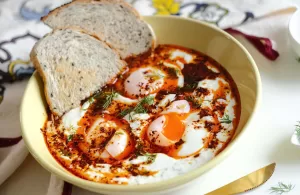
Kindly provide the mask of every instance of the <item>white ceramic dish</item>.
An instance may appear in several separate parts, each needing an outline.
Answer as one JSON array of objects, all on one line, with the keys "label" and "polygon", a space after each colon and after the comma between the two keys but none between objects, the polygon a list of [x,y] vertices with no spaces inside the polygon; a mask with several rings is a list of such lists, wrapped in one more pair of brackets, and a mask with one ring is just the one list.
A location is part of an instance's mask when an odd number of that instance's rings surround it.
[{"label": "white ceramic dish", "polygon": [[293,49],[300,58],[300,9],[298,9],[291,17],[290,19],[288,28],[289,32],[289,37],[290,43]]},{"label": "white ceramic dish", "polygon": [[49,152],[40,129],[43,126],[47,116],[47,106],[44,97],[42,81],[37,73],[33,75],[28,84],[23,100],[21,108],[21,119],[22,133],[26,144],[33,157],[45,168],[62,179],[82,188],[99,193],[115,195],[119,194],[126,195],[156,194],[170,192],[184,186],[199,177],[226,158],[233,150],[237,145],[242,144],[241,138],[245,136],[246,132],[250,132],[249,124],[252,122],[253,116],[257,113],[257,109],[260,102],[261,92],[261,82],[259,72],[253,59],[247,51],[238,41],[228,34],[220,29],[199,21],[171,16],[143,17],[153,28],[156,34],[159,44],[174,44],[195,49],[212,57],[224,66],[232,76],[236,83],[240,93],[242,111],[239,125],[231,142],[223,151],[210,161],[202,166],[192,171],[174,178],[159,182],[140,185],[125,185],[103,184],[85,180],[75,176],[64,169],[52,156]]}]

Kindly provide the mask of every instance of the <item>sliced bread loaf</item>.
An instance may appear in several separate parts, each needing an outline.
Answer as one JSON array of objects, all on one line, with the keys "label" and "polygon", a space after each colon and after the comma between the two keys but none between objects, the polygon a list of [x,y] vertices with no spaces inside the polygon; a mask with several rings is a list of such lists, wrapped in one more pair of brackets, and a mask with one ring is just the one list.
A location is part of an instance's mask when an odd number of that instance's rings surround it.
[{"label": "sliced bread loaf", "polygon": [[46,16],[41,19],[53,29],[58,28],[79,27],[92,34],[104,41],[109,45],[117,50],[123,59],[130,56],[144,53],[154,46],[154,34],[150,26],[142,20],[136,10],[123,0],[76,0],[54,10]]},{"label": "sliced bread loaf", "polygon": [[81,101],[94,93],[117,75],[126,64],[125,62],[121,60],[117,52],[113,50],[105,43],[93,37],[74,29],[66,29],[62,30],[56,30],[47,35],[36,43],[31,53],[31,59],[35,67],[43,79],[46,99],[52,112],[60,116],[71,109],[80,105]]}]

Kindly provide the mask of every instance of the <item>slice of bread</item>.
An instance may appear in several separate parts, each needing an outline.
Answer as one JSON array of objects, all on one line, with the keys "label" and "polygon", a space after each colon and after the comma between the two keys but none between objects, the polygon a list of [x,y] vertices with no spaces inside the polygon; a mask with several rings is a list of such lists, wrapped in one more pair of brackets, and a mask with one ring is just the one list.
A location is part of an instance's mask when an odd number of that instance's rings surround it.
[{"label": "slice of bread", "polygon": [[123,0],[76,0],[54,10],[46,16],[42,18],[43,22],[54,29],[58,28],[79,27],[91,34],[106,42],[109,45],[117,50],[123,59],[127,57],[137,55],[145,52],[154,47],[155,43],[154,33],[149,25],[141,19],[136,10]]},{"label": "slice of bread", "polygon": [[122,69],[126,64],[120,57],[116,51],[112,49],[105,43],[89,35],[74,29],[62,29],[60,30],[56,30],[47,35],[36,43],[30,55],[32,61],[35,67],[43,79],[46,99],[51,111],[59,116],[60,116],[71,109],[79,106],[82,100],[89,97],[98,90],[99,90],[115,77]]}]

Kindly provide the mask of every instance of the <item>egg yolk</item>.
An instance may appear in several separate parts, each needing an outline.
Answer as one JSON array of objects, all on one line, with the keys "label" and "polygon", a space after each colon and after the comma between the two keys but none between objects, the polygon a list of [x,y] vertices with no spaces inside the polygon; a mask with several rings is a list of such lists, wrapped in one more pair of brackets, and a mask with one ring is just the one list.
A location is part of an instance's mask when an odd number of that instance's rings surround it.
[{"label": "egg yolk", "polygon": [[162,134],[168,139],[176,142],[180,140],[184,132],[185,128],[184,124],[183,123],[180,118],[180,116],[176,113],[169,113],[164,115],[166,120],[165,121],[163,128]]}]

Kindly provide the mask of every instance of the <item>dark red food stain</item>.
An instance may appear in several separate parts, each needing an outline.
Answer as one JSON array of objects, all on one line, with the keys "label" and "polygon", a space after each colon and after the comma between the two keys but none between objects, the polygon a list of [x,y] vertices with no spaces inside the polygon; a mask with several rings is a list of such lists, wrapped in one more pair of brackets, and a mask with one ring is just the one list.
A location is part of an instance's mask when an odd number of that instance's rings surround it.
[{"label": "dark red food stain", "polygon": [[198,82],[205,79],[213,79],[217,77],[218,75],[219,74],[212,71],[205,65],[205,61],[201,61],[198,63],[185,64],[183,70],[182,68],[182,73],[184,76],[186,82],[192,82],[190,83]]}]

